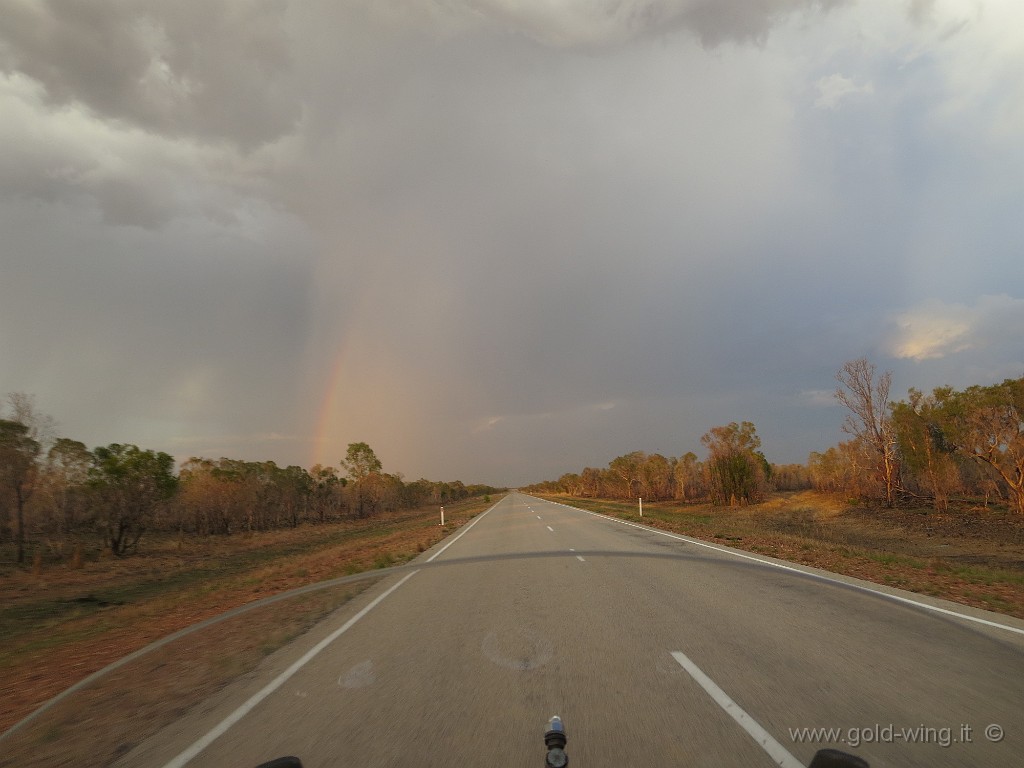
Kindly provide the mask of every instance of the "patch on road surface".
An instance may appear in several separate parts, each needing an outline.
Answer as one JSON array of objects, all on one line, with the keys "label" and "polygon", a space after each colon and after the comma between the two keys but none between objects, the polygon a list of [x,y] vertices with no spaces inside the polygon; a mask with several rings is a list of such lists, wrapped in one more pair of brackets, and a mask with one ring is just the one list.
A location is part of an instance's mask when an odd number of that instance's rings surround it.
[{"label": "patch on road surface", "polygon": [[340,687],[352,689],[366,687],[376,682],[376,676],[373,667],[372,661],[367,660],[355,665],[337,679]]},{"label": "patch on road surface", "polygon": [[490,632],[484,637],[481,647],[483,654],[496,665],[511,669],[525,671],[540,667],[547,663],[553,655],[553,645],[543,636],[534,630],[530,629],[515,628],[506,631]]}]

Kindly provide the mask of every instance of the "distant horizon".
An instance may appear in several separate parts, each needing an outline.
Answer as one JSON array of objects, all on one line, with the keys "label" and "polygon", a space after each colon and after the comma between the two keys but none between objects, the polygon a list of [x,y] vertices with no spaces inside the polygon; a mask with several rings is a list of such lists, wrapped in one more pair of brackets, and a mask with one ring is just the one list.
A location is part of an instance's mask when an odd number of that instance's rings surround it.
[{"label": "distant horizon", "polygon": [[[525,479],[512,483],[463,477],[434,477],[424,474],[408,473],[399,468],[393,468],[383,462],[382,473],[401,476],[407,483],[421,478],[436,482],[462,482],[467,485],[483,485],[496,488],[512,489],[557,480],[566,474],[578,473],[588,467],[604,470],[613,459],[637,451],[650,455],[659,454],[669,459],[678,459],[689,453],[694,453],[703,462],[706,451],[702,446],[676,452],[654,450],[642,447],[634,447],[613,454],[606,459],[586,462],[578,465],[556,470],[550,475],[539,478]],[[61,433],[58,421],[41,409],[32,393],[18,393],[29,397],[37,415],[47,419],[54,430],[53,439],[66,438],[83,442],[89,451],[115,443],[133,444],[145,450],[153,450],[168,453],[174,458],[176,471],[180,472],[182,465],[193,459],[203,458],[213,460],[225,459],[250,462],[272,461],[280,467],[299,466],[308,471],[317,465],[331,466],[339,470],[339,476],[345,476],[343,457],[333,462],[318,461],[307,463],[277,459],[271,456],[262,457],[215,455],[211,453],[179,456],[160,448],[136,443],[130,440],[116,440],[92,445],[73,436]],[[840,427],[838,438],[829,445],[807,451],[805,458],[791,461],[780,461],[773,458],[769,447],[762,444],[762,451],[770,464],[780,466],[791,465],[808,466],[811,454],[823,452],[853,437]],[[5,402],[0,410],[0,418],[11,418],[10,409]],[[890,404],[905,402],[905,398],[890,392]],[[848,411],[841,407],[839,413],[844,419]],[[829,399],[834,399],[834,393],[828,393]],[[880,375],[887,371],[875,371]],[[929,394],[927,390],[914,388]],[[825,393],[821,393],[821,400]]]}]

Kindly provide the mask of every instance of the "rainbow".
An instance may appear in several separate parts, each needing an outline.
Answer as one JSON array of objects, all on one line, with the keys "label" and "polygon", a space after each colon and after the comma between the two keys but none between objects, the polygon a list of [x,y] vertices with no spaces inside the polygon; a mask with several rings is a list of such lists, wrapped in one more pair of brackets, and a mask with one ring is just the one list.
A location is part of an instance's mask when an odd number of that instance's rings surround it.
[{"label": "rainbow", "polygon": [[343,344],[341,352],[335,357],[328,376],[327,383],[319,404],[315,425],[310,464],[336,465],[342,456],[327,456],[332,450],[330,437],[334,430],[333,428],[340,416],[338,404],[342,399],[337,395],[342,386],[342,379],[348,357],[347,350]]}]

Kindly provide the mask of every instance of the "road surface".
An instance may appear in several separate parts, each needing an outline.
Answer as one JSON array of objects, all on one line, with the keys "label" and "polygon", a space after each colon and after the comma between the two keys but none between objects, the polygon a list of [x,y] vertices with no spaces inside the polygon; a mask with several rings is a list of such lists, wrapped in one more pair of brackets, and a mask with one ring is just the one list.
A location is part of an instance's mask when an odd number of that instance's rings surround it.
[{"label": "road surface", "polygon": [[[539,766],[543,764],[542,732],[549,716],[559,713],[566,725],[572,766],[805,766],[818,747],[844,745],[876,766],[1019,766],[1024,749],[1024,622],[888,589],[915,602],[899,602],[854,579],[819,579],[811,569],[778,567],[769,559],[689,541],[514,492],[416,561],[414,567],[389,576],[269,660],[264,669],[231,686],[124,757],[123,766],[251,766],[286,753],[300,756],[307,768],[351,766]],[[837,729],[830,735],[801,729]]]}]

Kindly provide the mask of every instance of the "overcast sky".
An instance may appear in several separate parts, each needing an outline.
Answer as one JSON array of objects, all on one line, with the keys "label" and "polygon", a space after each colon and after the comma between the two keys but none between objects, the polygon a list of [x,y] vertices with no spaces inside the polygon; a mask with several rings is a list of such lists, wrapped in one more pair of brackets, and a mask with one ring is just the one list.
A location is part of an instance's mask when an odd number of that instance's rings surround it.
[{"label": "overcast sky", "polygon": [[95,446],[123,441],[175,454],[337,465],[349,442],[368,441],[391,473],[512,485],[556,477],[636,449],[676,456],[700,448],[700,435],[719,423],[754,421],[770,462],[801,462],[843,439],[834,375],[846,360],[864,355],[894,374],[894,390],[991,383],[1024,374],[1024,14],[1019,0],[282,0],[76,0],[0,0],[0,391],[31,392],[62,434]]}]

